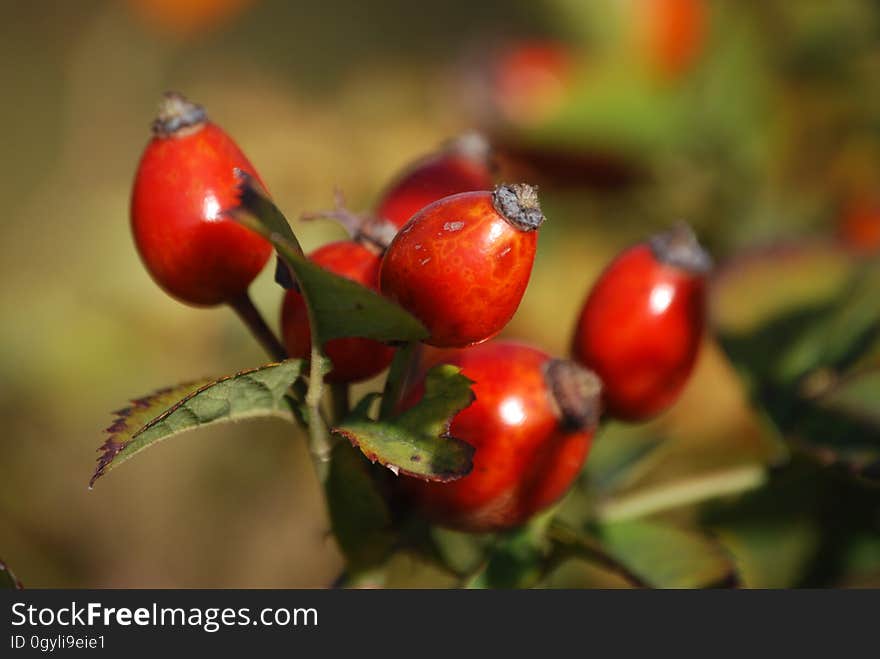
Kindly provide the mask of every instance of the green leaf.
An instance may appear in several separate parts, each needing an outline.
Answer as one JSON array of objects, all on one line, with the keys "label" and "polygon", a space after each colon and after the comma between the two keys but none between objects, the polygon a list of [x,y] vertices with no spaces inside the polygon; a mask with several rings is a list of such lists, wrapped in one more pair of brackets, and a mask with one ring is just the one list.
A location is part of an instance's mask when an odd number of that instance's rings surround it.
[{"label": "green leaf", "polygon": [[[277,207],[272,204],[265,195],[255,194],[256,188],[250,175],[236,167],[235,174],[237,178],[251,181],[251,185],[244,187],[241,191],[242,197],[247,198],[247,203],[242,204],[254,207],[257,215],[263,218],[267,226],[274,232],[279,234],[294,248],[302,255],[303,251],[286,219]],[[275,282],[285,289],[295,288],[295,284],[288,266],[280,256],[276,256]]]},{"label": "green leaf", "polygon": [[788,517],[781,516],[769,523],[761,519],[745,520],[718,530],[717,534],[720,542],[734,555],[742,577],[743,585],[750,588],[790,588],[796,586],[807,568],[819,544],[819,532],[812,520],[801,516],[793,515]]},{"label": "green leaf", "polygon": [[428,531],[432,546],[442,563],[458,574],[463,575],[475,572],[483,561],[486,553],[488,539],[488,535],[453,530],[431,525]]},{"label": "green leaf", "polygon": [[4,561],[0,558],[0,589],[14,589],[19,590],[23,589],[22,584]]},{"label": "green leaf", "polygon": [[860,585],[875,588],[880,586],[880,535],[873,529],[869,529],[864,532],[854,534],[849,543],[844,555],[844,572],[847,576],[846,581],[842,587],[856,583]]},{"label": "green leaf", "polygon": [[860,419],[866,423],[880,427],[880,367],[855,373],[832,386],[829,390],[818,399],[819,405],[826,408],[839,411]]},{"label": "green leaf", "polygon": [[850,284],[840,297],[813,323],[804,327],[792,346],[787,346],[778,369],[780,380],[791,381],[816,368],[845,369],[855,362],[872,347],[880,334],[880,305],[877,300],[877,292],[880,288],[880,266],[856,272]]},{"label": "green leaf", "polygon": [[727,584],[737,581],[736,571],[732,560],[720,544],[695,532],[652,521],[639,520],[607,524],[601,527],[600,532],[605,548],[622,563],[653,586],[661,588],[691,588]]},{"label": "green leaf", "polygon": [[600,564],[578,557],[574,556],[565,559],[552,566],[548,573],[538,586],[542,589],[612,589],[633,588],[634,586],[618,573]]},{"label": "green leaf", "polygon": [[877,377],[870,375],[871,351],[876,349],[880,335],[880,308],[876,293],[880,285],[880,265],[860,264],[834,246],[815,244],[765,250],[741,257],[726,269],[713,288],[714,313],[722,346],[749,383],[752,397],[788,442],[812,455],[825,465],[839,464],[856,475],[880,480],[880,426],[877,422],[878,396]]},{"label": "green leaf", "polygon": [[845,252],[833,246],[820,243],[806,243],[769,246],[744,252],[724,265],[715,276],[711,292],[713,324],[727,354],[753,385],[758,389],[767,381],[796,376],[797,364],[812,363],[814,354],[822,350],[821,340],[803,341],[805,329],[817,323],[833,309],[835,301],[846,289],[854,270],[853,262]]},{"label": "green leaf", "polygon": [[449,365],[441,365],[431,369],[427,374],[425,395],[419,403],[396,417],[386,421],[374,422],[363,413],[366,406],[361,406],[338,427],[333,432],[346,438],[370,459],[403,474],[431,481],[451,481],[467,475],[472,468],[473,447],[461,440],[448,435],[449,426],[454,415],[469,405],[475,399],[470,388],[472,381],[460,374],[460,369]]},{"label": "green leaf", "polygon": [[615,491],[629,487],[655,465],[661,453],[660,448],[665,445],[665,439],[654,430],[647,429],[643,426],[613,423],[607,424],[600,436],[596,439],[585,468],[586,480],[592,492],[601,497],[608,497]]},{"label": "green leaf", "polygon": [[680,144],[685,136],[686,126],[683,99],[674,89],[664,89],[652,84],[645,77],[618,69],[608,69],[603,71],[593,70],[590,76],[583,78],[582,84],[571,90],[566,102],[552,117],[538,125],[523,127],[520,137],[529,143],[558,148],[597,149],[643,157]]},{"label": "green leaf", "polygon": [[[792,437],[797,446],[812,455],[825,465],[840,465],[852,474],[871,480],[880,481],[880,369],[871,369],[847,375],[835,381],[834,375],[819,372],[803,389],[801,396],[786,409],[777,412],[777,421]],[[808,389],[821,385],[814,383],[826,379],[832,382],[823,390],[814,393]]]},{"label": "green leaf", "polygon": [[164,439],[201,426],[256,417],[275,416],[294,421],[292,403],[286,396],[286,391],[302,372],[303,360],[290,359],[282,362],[244,371],[218,379],[206,379],[161,390],[143,398],[132,401],[132,405],[115,413],[116,418],[107,431],[109,436],[100,448],[102,453],[90,482],[91,488],[99,477],[143,450]]},{"label": "green leaf", "polygon": [[489,552],[487,562],[464,585],[470,589],[502,588],[507,589],[532,587],[543,575],[543,563],[549,549],[549,545],[545,538],[545,529],[548,522],[547,515],[533,520],[528,524],[500,535]]},{"label": "green leaf", "polygon": [[713,316],[724,346],[730,356],[759,387],[769,382],[788,385],[816,368],[846,368],[870,350],[880,336],[880,306],[876,302],[876,292],[880,283],[880,267],[861,268],[837,247],[820,244],[786,246],[749,253],[736,259],[724,269],[713,287]]},{"label": "green leaf", "polygon": [[240,205],[260,220],[262,224],[268,231],[281,237],[300,255],[304,253],[286,218],[248,173],[236,168],[235,174],[240,183],[239,187]]},{"label": "green leaf", "polygon": [[327,271],[304,256],[284,216],[248,176],[241,179],[240,206],[230,211],[230,215],[243,225],[261,235],[273,244],[281,257],[292,271],[306,302],[308,310],[314,345],[323,346],[328,340],[344,337],[363,337],[383,341],[414,341],[426,338],[429,333],[419,321],[396,304],[365,287],[350,280]]},{"label": "green leaf", "polygon": [[444,589],[455,588],[458,584],[459,580],[458,576],[444,568],[442,564],[428,559],[423,555],[407,549],[394,554],[387,563],[384,569],[384,577],[381,584],[381,588],[392,589]]},{"label": "green leaf", "polygon": [[341,550],[346,557],[349,571],[359,571],[382,563],[391,552],[395,539],[390,511],[384,498],[378,490],[370,474],[370,465],[356,449],[344,443],[337,443],[332,452],[330,466],[325,485],[328,506],[333,532]]},{"label": "green leaf", "polygon": [[580,525],[572,526],[557,517],[550,520],[547,530],[547,535],[554,545],[550,560],[545,563],[545,585],[552,587],[554,567],[564,564],[571,559],[587,563],[594,568],[598,567],[602,570],[613,574],[617,585],[622,581],[627,587],[640,588],[651,587],[648,582],[614,557],[607,553],[606,549],[593,534],[577,530]]},{"label": "green leaf", "polygon": [[[703,510],[700,519],[701,526],[710,530],[733,556],[745,588],[779,588],[803,586],[813,563],[830,566],[830,553],[819,559],[823,540],[836,542],[846,538],[848,530],[859,515],[858,507],[844,492],[849,489],[847,481],[835,477],[796,455],[786,466],[777,470],[765,486],[734,500],[722,501]],[[831,533],[823,533],[822,528],[835,530]]]}]

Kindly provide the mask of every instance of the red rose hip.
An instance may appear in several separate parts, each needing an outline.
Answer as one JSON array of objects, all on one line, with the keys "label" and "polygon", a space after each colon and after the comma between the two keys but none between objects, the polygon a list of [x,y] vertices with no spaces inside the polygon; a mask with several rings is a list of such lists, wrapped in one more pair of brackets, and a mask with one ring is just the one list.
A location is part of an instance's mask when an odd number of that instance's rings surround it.
[{"label": "red rose hip", "polygon": [[341,194],[337,193],[335,210],[306,214],[304,219],[331,218],[341,223],[355,240],[371,244],[383,252],[389,246],[397,232],[414,215],[424,207],[447,196],[464,192],[490,190],[494,186],[491,151],[488,141],[480,133],[468,133],[451,140],[438,151],[430,154],[408,165],[388,187],[382,195],[373,213],[353,213],[346,208]]},{"label": "red rose hip", "polygon": [[[333,364],[333,368],[324,378],[329,382],[346,383],[360,381],[378,374],[388,366],[393,356],[393,349],[377,341],[359,337],[332,339],[324,345],[324,352]],[[374,290],[378,289],[379,256],[358,243],[351,241],[339,241],[322,246],[310,255],[310,259],[327,270],[356,282]],[[311,349],[310,329],[306,306],[302,295],[295,290],[287,290],[282,306],[281,321],[283,338],[291,357],[309,358]]]},{"label": "red rose hip", "polygon": [[427,205],[447,196],[464,192],[489,190],[494,187],[489,144],[481,134],[470,133],[451,140],[443,149],[409,165],[385,191],[376,208],[376,216],[390,222],[399,229],[414,215]]},{"label": "red rose hip", "polygon": [[706,275],[711,267],[711,260],[688,227],[683,224],[624,251],[608,266],[592,289],[581,311],[573,341],[573,355],[577,361],[596,372],[603,382],[604,407],[610,416],[627,421],[645,420],[665,410],[678,398],[694,366],[704,330],[706,299]]},{"label": "red rose hip", "polygon": [[416,214],[399,232],[384,255],[380,273],[380,287],[383,294],[394,300],[421,320],[431,334],[426,343],[441,347],[464,347],[482,342],[496,335],[509,321],[518,307],[529,281],[537,244],[537,230],[544,220],[534,187],[523,184],[499,185],[494,192],[470,192],[450,196],[429,205]]},{"label": "red rose hip", "polygon": [[[571,361],[553,359],[542,351],[524,344],[497,341],[460,351],[444,361],[461,367],[463,374],[474,381],[475,402],[457,414],[451,422],[450,434],[473,445],[476,449],[472,472],[461,479],[447,483],[427,482],[411,478],[401,478],[401,487],[421,514],[435,523],[472,532],[491,532],[518,526],[562,497],[577,477],[590,449],[599,415],[600,382],[595,375]],[[404,405],[413,405],[423,393],[424,383],[418,383],[404,400]]]},{"label": "red rose hip", "polygon": [[209,121],[203,109],[175,93],[168,93],[163,100],[158,117],[153,124],[153,137],[144,151],[136,175],[131,202],[131,222],[135,243],[145,266],[153,278],[166,292],[185,303],[201,306],[209,306],[231,301],[244,295],[252,281],[264,266],[272,251],[271,245],[259,236],[224,216],[223,211],[238,204],[234,169],[238,168],[260,180],[254,168],[232,139],[219,127]]}]

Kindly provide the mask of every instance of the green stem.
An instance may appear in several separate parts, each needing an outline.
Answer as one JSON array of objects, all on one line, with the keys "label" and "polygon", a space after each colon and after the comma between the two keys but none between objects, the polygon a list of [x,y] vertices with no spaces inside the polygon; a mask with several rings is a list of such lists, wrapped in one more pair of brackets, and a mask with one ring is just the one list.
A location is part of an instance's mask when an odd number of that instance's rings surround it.
[{"label": "green stem", "polygon": [[410,375],[413,360],[416,355],[416,342],[407,342],[396,350],[389,372],[383,392],[379,416],[380,420],[388,419],[394,412]]},{"label": "green stem", "polygon": [[311,351],[309,385],[305,400],[309,411],[309,434],[310,438],[309,447],[313,463],[320,482],[324,483],[329,469],[329,463],[332,447],[326,423],[321,412],[320,406],[323,394],[323,380],[325,373],[324,365],[325,359],[321,352],[313,346]]},{"label": "green stem", "polygon": [[334,424],[340,423],[348,414],[350,409],[349,390],[349,385],[346,383],[335,383],[331,385],[331,418]]},{"label": "green stem", "polygon": [[[606,553],[603,547],[594,539],[576,531],[557,519],[553,519],[547,529],[547,537],[554,542],[562,556],[566,555],[573,556],[598,564],[626,580],[630,585],[636,588],[651,588],[653,587],[612,556]],[[561,560],[558,555],[557,560]]]},{"label": "green stem", "polygon": [[247,290],[242,295],[229,301],[228,304],[247,327],[251,333],[274,361],[283,361],[288,356],[285,348],[268,325],[252,300]]},{"label": "green stem", "polygon": [[766,469],[760,465],[745,465],[702,475],[640,491],[624,496],[613,498],[597,505],[597,518],[603,521],[620,521],[640,517],[675,508],[702,502],[709,499],[736,494],[759,487],[767,480]]}]

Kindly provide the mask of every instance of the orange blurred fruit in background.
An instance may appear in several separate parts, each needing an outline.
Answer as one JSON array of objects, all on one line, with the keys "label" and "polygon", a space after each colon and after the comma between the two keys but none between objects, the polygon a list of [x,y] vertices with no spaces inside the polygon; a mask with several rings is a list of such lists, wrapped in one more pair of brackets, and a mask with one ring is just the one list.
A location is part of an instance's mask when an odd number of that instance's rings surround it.
[{"label": "orange blurred fruit in background", "polygon": [[129,5],[142,21],[154,29],[180,37],[192,37],[211,30],[237,17],[257,0],[128,0]]},{"label": "orange blurred fruit in background", "polygon": [[856,252],[864,254],[874,254],[880,252],[880,198],[863,198],[850,203],[845,209],[840,219],[838,230],[839,236],[846,246]]},{"label": "orange blurred fruit in background", "polygon": [[638,47],[645,55],[649,66],[660,78],[673,79],[683,74],[693,66],[702,50],[708,29],[708,13],[704,0],[643,0],[635,4],[642,10],[635,18]]}]

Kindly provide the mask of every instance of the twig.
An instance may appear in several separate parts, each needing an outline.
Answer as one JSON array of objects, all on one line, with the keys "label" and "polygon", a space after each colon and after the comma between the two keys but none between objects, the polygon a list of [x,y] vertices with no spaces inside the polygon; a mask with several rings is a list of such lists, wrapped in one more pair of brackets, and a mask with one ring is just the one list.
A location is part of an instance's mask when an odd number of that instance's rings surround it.
[{"label": "twig", "polygon": [[547,529],[547,536],[564,554],[585,559],[597,564],[615,573],[624,579],[632,586],[636,588],[652,588],[652,586],[616,559],[605,552],[604,548],[593,538],[577,532],[555,518],[550,523]]},{"label": "twig", "polygon": [[281,361],[287,358],[287,351],[268,325],[254,304],[247,290],[240,297],[230,300],[228,304],[247,327],[251,333],[273,360]]},{"label": "twig", "polygon": [[324,358],[320,350],[313,346],[311,351],[309,383],[308,391],[306,395],[306,402],[309,412],[308,424],[310,440],[309,445],[310,453],[319,481],[323,483],[326,479],[332,447],[327,429],[326,423],[321,413],[320,407],[323,394]]}]

